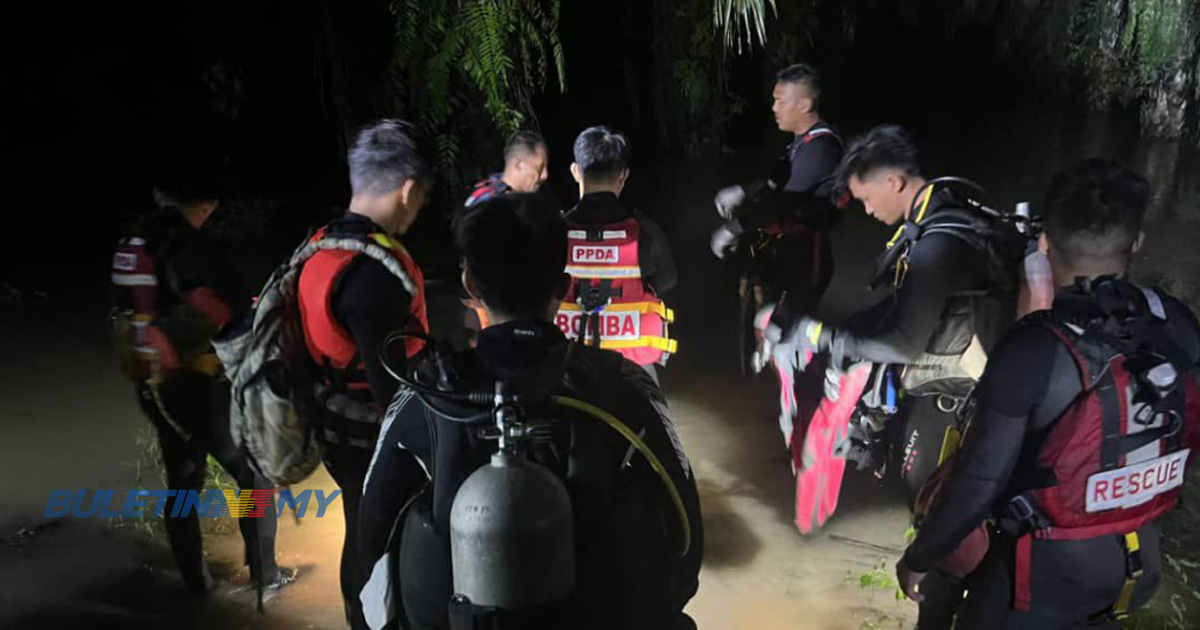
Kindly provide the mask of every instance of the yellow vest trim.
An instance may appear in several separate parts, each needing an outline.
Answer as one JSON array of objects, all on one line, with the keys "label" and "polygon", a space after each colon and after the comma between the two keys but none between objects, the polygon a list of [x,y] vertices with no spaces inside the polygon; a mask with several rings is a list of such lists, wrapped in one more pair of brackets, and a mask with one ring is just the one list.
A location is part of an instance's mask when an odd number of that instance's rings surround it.
[{"label": "yellow vest trim", "polygon": [[651,348],[663,351],[669,354],[675,354],[677,350],[677,341],[664,337],[645,335],[635,340],[602,340],[600,346],[603,349],[617,350],[639,348]]},{"label": "yellow vest trim", "polygon": [[[643,301],[643,302],[617,303],[605,306],[602,310],[606,312],[636,312],[642,314],[656,314],[663,318],[665,322],[672,323],[676,320],[673,309],[667,308],[663,302]],[[562,302],[558,310],[567,311],[583,311],[582,306],[576,303]]]}]

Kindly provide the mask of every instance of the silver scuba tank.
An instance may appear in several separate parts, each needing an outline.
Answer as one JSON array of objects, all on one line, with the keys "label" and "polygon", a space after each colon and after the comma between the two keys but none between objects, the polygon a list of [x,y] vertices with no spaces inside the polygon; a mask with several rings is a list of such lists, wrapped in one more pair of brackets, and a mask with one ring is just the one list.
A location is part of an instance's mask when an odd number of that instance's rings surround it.
[{"label": "silver scuba tank", "polygon": [[572,505],[568,492],[558,476],[544,466],[528,460],[518,448],[518,442],[531,434],[521,423],[515,397],[502,389],[504,384],[497,383],[495,414],[499,446],[490,463],[473,472],[460,487],[451,506],[450,535],[454,590],[457,598],[464,598],[477,606],[512,610],[529,608],[564,598],[575,589],[575,552]]}]

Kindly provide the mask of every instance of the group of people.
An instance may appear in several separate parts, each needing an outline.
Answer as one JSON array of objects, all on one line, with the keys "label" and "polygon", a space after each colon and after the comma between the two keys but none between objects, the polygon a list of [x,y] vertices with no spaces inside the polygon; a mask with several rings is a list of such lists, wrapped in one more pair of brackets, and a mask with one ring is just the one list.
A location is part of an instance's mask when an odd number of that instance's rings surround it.
[{"label": "group of people", "polygon": [[[504,171],[476,185],[452,222],[462,262],[462,307],[451,323],[428,321],[423,273],[401,243],[425,204],[433,178],[408,124],[385,119],[364,128],[348,154],[352,195],[347,212],[320,230],[319,237],[382,245],[387,261],[350,249],[322,249],[305,262],[296,287],[305,352],[325,386],[375,410],[366,414],[323,413],[316,426],[325,464],[342,492],[345,526],[340,579],[346,615],[351,627],[456,628],[499,627],[692,628],[683,609],[697,590],[704,538],[695,474],[675,432],[656,372],[678,348],[669,331],[674,315],[661,298],[678,283],[675,263],[663,231],[620,200],[629,172],[629,142],[615,130],[593,126],[576,137],[571,168],[581,199],[566,213],[538,190],[548,174],[548,147],[537,133],[519,132],[507,145]],[[771,252],[762,332],[785,390],[821,354],[835,375],[863,363],[901,366],[908,430],[967,422],[961,448],[939,468],[943,482],[896,571],[904,590],[922,605],[920,627],[1068,628],[1107,623],[1148,600],[1158,585],[1158,518],[1175,506],[1188,449],[1200,447],[1200,325],[1182,302],[1129,282],[1125,269],[1139,246],[1149,187],[1143,178],[1108,161],[1089,160],[1055,177],[1047,197],[1037,249],[1048,257],[1058,291],[1016,324],[1025,246],[1010,241],[966,193],[922,174],[913,139],[898,126],[877,126],[847,145],[819,113],[820,79],[815,69],[799,63],[778,73],[773,107],[778,127],[794,137],[781,167],[761,181],[722,189],[714,200],[724,222],[712,236],[718,257],[753,242]],[[119,244],[112,277],[135,339],[124,363],[159,434],[171,488],[199,488],[209,452],[246,488],[271,488],[228,436],[229,387],[209,347],[213,336],[253,307],[201,228],[218,205],[213,193],[178,184],[158,189],[159,211]],[[574,527],[575,587],[568,596],[525,611],[486,609],[458,597],[450,550],[452,507],[463,482],[497,450],[493,437],[458,419],[469,401],[490,400],[499,382],[515,388],[525,414],[559,417],[528,455],[562,478],[570,495]],[[882,254],[876,280],[893,288],[880,304],[833,327],[817,318],[817,307],[833,275],[833,229],[852,198],[880,221],[900,227]],[[168,520],[167,534],[186,586],[199,594],[210,588],[196,516]],[[252,577],[270,588],[293,576],[274,562],[274,518],[240,520]],[[965,571],[941,568],[982,527],[988,546]],[[780,421],[789,445],[804,438],[803,417],[785,407]],[[576,418],[555,405],[568,398],[607,422]],[[919,487],[933,472],[909,465],[904,472]],[[948,410],[934,401],[939,395],[969,402]]]}]

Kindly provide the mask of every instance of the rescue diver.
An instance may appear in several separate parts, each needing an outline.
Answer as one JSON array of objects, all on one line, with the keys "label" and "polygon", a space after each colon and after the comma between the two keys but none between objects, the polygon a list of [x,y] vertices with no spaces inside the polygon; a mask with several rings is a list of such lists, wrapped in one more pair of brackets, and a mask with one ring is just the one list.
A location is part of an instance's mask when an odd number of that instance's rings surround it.
[{"label": "rescue diver", "polygon": [[548,178],[548,147],[543,137],[534,131],[517,131],[507,142],[504,153],[504,170],[476,183],[463,205],[465,209],[473,207],[498,195],[509,193],[529,193],[536,192]]},{"label": "rescue diver", "polygon": [[[299,278],[298,294],[305,342],[328,387],[375,408],[379,413],[364,417],[346,417],[331,411],[324,413],[318,431],[323,447],[325,465],[342,492],[345,529],[339,577],[348,619],[355,628],[363,625],[357,607],[358,583],[355,572],[357,517],[363,484],[379,432],[382,413],[396,392],[397,384],[382,366],[380,350],[386,337],[397,329],[428,333],[423,275],[399,240],[418,217],[431,184],[430,171],[418,151],[410,125],[400,120],[381,120],[362,129],[348,155],[352,199],[346,213],[323,228],[316,237],[337,237],[382,245],[400,267],[400,275],[369,255],[343,250],[322,250],[305,262]],[[389,359],[401,367],[421,350],[424,342],[416,337]]]},{"label": "rescue diver", "polygon": [[1048,255],[1057,289],[1052,308],[1025,317],[999,345],[976,389],[978,403],[958,459],[937,500],[897,567],[899,582],[910,598],[921,601],[923,576],[982,522],[990,518],[990,549],[977,570],[967,579],[968,595],[959,616],[960,627],[1061,629],[1083,627],[1121,628],[1117,618],[1148,601],[1158,586],[1161,564],[1158,518],[1175,506],[1188,449],[1200,448],[1200,392],[1194,380],[1200,371],[1200,323],[1184,304],[1160,291],[1140,288],[1127,280],[1128,263],[1142,244],[1141,224],[1151,191],[1145,179],[1107,160],[1092,159],[1055,176],[1049,191],[1039,245]]},{"label": "rescue diver", "polygon": [[[665,397],[644,371],[619,355],[570,342],[552,321],[571,279],[562,273],[566,261],[568,229],[557,209],[541,195],[500,195],[464,218],[457,236],[465,257],[464,286],[485,305],[494,323],[482,332],[477,348],[424,363],[418,381],[454,393],[493,391],[498,380],[515,383],[522,406],[529,410],[544,408],[551,395],[579,398],[615,416],[642,439],[662,465],[672,491],[620,434],[593,417],[554,414],[551,443],[535,446],[531,456],[564,478],[573,506],[577,588],[569,598],[543,610],[501,616],[501,627],[676,629],[696,627],[682,609],[697,590],[703,538],[695,476],[669,418]],[[390,623],[417,630],[450,628],[453,621],[490,614],[449,605],[454,594],[448,535],[451,505],[464,479],[488,460],[497,443],[485,441],[478,429],[447,419],[443,404],[403,385],[389,410],[366,483],[361,509],[360,562],[374,571],[362,595],[365,613],[375,629]]]},{"label": "rescue diver", "polygon": [[590,344],[599,330],[602,347],[614,349],[645,368],[657,382],[656,365],[665,364],[667,357],[675,351],[675,344],[666,333],[673,316],[661,298],[676,287],[678,278],[675,261],[664,232],[655,222],[640,213],[629,210],[620,199],[629,176],[630,147],[624,135],[607,127],[595,126],[584,130],[576,139],[571,173],[579,187],[580,199],[577,205],[565,215],[568,226],[568,254],[567,269],[573,280],[557,318],[560,330],[575,338],[585,326]]},{"label": "rescue diver", "polygon": [[821,81],[819,72],[808,64],[798,63],[777,72],[772,109],[779,130],[793,135],[786,154],[768,178],[748,184],[730,186],[719,191],[714,200],[719,215],[726,220],[711,236],[712,252],[722,259],[739,240],[764,234],[774,242],[765,253],[769,260],[764,284],[768,291],[767,303],[781,300],[770,320],[786,330],[802,315],[813,315],[833,276],[834,266],[831,229],[840,217],[835,172],[843,154],[842,138],[820,115]]},{"label": "rescue diver", "polygon": [[[230,383],[224,379],[211,343],[215,334],[247,311],[250,296],[219,246],[203,228],[219,206],[213,185],[198,178],[165,183],[154,191],[158,211],[142,219],[135,231],[119,243],[112,265],[115,305],[113,312],[126,373],[136,381],[139,404],[156,429],[169,489],[200,491],[205,485],[207,456],[211,455],[236,481],[239,489],[273,489],[271,482],[256,474],[230,434]],[[199,596],[211,590],[213,580],[205,562],[199,516],[194,510],[183,516],[171,516],[182,497],[171,494],[159,508],[173,555],[187,590]],[[275,556],[276,508],[270,505],[263,517],[238,519],[252,580],[266,589],[281,586],[294,577],[294,571],[278,567]]]},{"label": "rescue diver", "polygon": [[[916,146],[907,132],[896,125],[875,126],[851,144],[839,168],[839,176],[855,199],[861,201],[867,214],[888,225],[901,225],[877,264],[875,284],[891,284],[894,290],[876,305],[851,317],[836,329],[807,314],[789,330],[772,323],[765,336],[775,344],[773,359],[786,371],[804,370],[815,353],[830,352],[833,368],[860,361],[904,366],[900,382],[908,394],[903,443],[915,445],[913,451],[939,453],[945,428],[954,424],[954,409],[945,411],[945,399],[961,401],[981,372],[986,355],[1015,317],[1018,269],[1024,245],[1007,235],[997,235],[983,215],[970,209],[958,191],[925,179],[918,163]],[[918,488],[938,462],[928,456],[919,461],[904,461],[902,473],[911,488]]]},{"label": "rescue diver", "polygon": [[[453,223],[457,223],[465,212],[496,196],[511,193],[528,193],[537,192],[548,178],[548,147],[543,137],[535,131],[517,131],[510,137],[504,151],[504,170],[476,183],[461,208],[455,213]],[[461,293],[461,285],[455,281],[460,290],[459,301],[462,305],[455,309],[461,317],[454,318],[461,323],[443,334],[456,349],[464,349],[476,343],[479,331],[491,324],[480,304]]]}]

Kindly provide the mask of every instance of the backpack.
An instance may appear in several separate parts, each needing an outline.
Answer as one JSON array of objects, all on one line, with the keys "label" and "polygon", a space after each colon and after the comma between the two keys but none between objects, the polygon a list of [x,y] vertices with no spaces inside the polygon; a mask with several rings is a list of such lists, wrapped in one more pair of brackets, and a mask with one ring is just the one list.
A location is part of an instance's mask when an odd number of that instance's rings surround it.
[{"label": "backpack", "polygon": [[299,276],[305,262],[319,251],[329,249],[357,252],[378,260],[415,295],[416,287],[388,250],[365,237],[345,235],[327,237],[320,233],[315,238],[306,240],[267,281],[246,318],[230,326],[212,341],[232,387],[230,423],[234,444],[244,449],[257,473],[278,485],[298,483],[309,476],[322,462],[322,454],[316,431],[323,415],[330,412],[349,418],[379,415],[373,407],[343,394],[326,384],[307,350],[298,301]]}]

